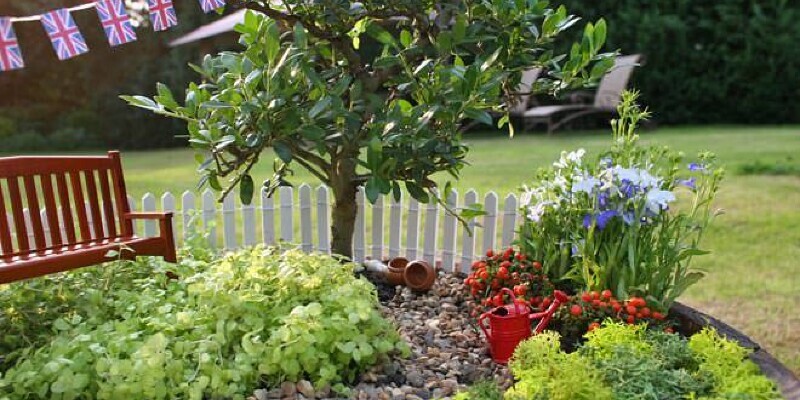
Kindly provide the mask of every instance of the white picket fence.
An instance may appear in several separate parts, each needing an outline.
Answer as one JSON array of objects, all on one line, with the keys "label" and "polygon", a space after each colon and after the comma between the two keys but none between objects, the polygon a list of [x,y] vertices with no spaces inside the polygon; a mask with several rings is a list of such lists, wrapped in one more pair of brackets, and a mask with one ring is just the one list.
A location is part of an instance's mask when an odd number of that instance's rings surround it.
[{"label": "white picket fence", "polygon": [[[508,246],[515,239],[518,217],[518,201],[514,194],[507,194],[500,210],[498,194],[490,192],[483,197],[482,202],[486,215],[470,219],[470,229],[465,228],[438,204],[422,204],[404,194],[398,202],[392,196],[380,197],[374,205],[367,201],[362,190],[356,196],[358,210],[353,243],[353,258],[359,262],[368,258],[380,259],[403,256],[409,259],[423,259],[432,263],[441,261],[441,268],[452,271],[460,270],[487,249],[495,249]],[[261,243],[272,245],[280,242],[295,243],[304,251],[330,253],[330,190],[324,186],[313,188],[306,183],[296,189],[282,186],[273,197],[268,197],[265,190],[249,205],[241,204],[235,195],[228,196],[222,204],[217,201],[216,194],[208,189],[200,194],[187,191],[178,198],[168,191],[158,198],[149,192],[138,201],[130,195],[128,200],[132,210],[173,212],[176,242],[180,243],[191,234],[189,227],[193,218],[197,218],[208,235],[211,246],[228,250]],[[453,210],[478,203],[479,195],[475,190],[468,190],[462,200],[456,190],[449,193],[445,200]],[[143,221],[133,228],[141,236],[157,236],[158,230],[156,221]],[[42,222],[48,221],[43,214]]]}]

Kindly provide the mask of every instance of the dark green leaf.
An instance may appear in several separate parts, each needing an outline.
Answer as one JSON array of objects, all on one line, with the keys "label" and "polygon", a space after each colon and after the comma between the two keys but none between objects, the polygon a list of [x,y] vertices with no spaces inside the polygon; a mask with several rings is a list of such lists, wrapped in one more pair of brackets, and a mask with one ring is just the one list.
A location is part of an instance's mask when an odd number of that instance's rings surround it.
[{"label": "dark green leaf", "polygon": [[282,142],[274,142],[273,145],[275,152],[282,161],[287,164],[291,162],[293,158],[292,152],[288,145]]},{"label": "dark green leaf", "polygon": [[247,205],[251,204],[253,198],[254,190],[254,183],[252,177],[248,174],[244,174],[240,180],[239,187],[240,199],[243,204]]}]

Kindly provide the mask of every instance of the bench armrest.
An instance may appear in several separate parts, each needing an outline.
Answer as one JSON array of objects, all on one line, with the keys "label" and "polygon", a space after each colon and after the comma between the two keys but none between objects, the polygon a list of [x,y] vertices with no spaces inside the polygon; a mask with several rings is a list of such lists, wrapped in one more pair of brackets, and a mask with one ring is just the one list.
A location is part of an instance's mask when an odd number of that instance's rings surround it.
[{"label": "bench armrest", "polygon": [[171,218],[173,213],[171,212],[131,212],[124,215],[124,219],[135,219],[158,220],[162,220]]}]

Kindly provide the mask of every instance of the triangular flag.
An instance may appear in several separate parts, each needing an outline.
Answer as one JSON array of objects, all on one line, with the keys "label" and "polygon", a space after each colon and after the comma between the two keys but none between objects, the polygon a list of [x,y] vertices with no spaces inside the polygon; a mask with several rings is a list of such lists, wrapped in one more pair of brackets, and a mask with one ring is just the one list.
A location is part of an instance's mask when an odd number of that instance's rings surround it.
[{"label": "triangular flag", "polygon": [[68,9],[64,8],[45,13],[41,17],[41,21],[51,41],[59,59],[65,60],[88,52],[88,47],[85,41],[73,19]]}]

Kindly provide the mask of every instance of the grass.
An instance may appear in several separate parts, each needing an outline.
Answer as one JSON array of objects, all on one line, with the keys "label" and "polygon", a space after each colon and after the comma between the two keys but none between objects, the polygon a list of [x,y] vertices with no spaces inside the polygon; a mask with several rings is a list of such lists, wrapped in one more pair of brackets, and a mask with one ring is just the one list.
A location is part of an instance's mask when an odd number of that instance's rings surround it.
[{"label": "grass", "polygon": [[[800,290],[800,176],[800,127],[713,127],[668,128],[642,133],[645,142],[669,145],[690,155],[703,150],[715,151],[729,172],[718,197],[717,206],[726,210],[706,237],[705,245],[713,254],[697,260],[696,266],[708,272],[707,277],[685,295],[681,300],[719,317],[742,331],[764,346],[798,374],[800,370]],[[502,197],[530,179],[534,170],[553,161],[561,151],[582,147],[591,152],[607,145],[610,133],[605,132],[581,132],[546,137],[541,135],[519,135],[512,139],[499,133],[469,135],[468,140],[473,146],[468,158],[472,165],[466,168],[456,186],[462,194],[471,187],[482,193],[493,190]],[[193,190],[198,177],[194,170],[193,153],[189,150],[164,150],[144,152],[124,152],[123,159],[129,193],[138,197],[149,191],[158,194],[168,190],[177,195],[185,190]],[[270,177],[271,162],[263,162],[255,171],[256,180]],[[317,183],[310,175],[298,170],[294,182]]]}]

